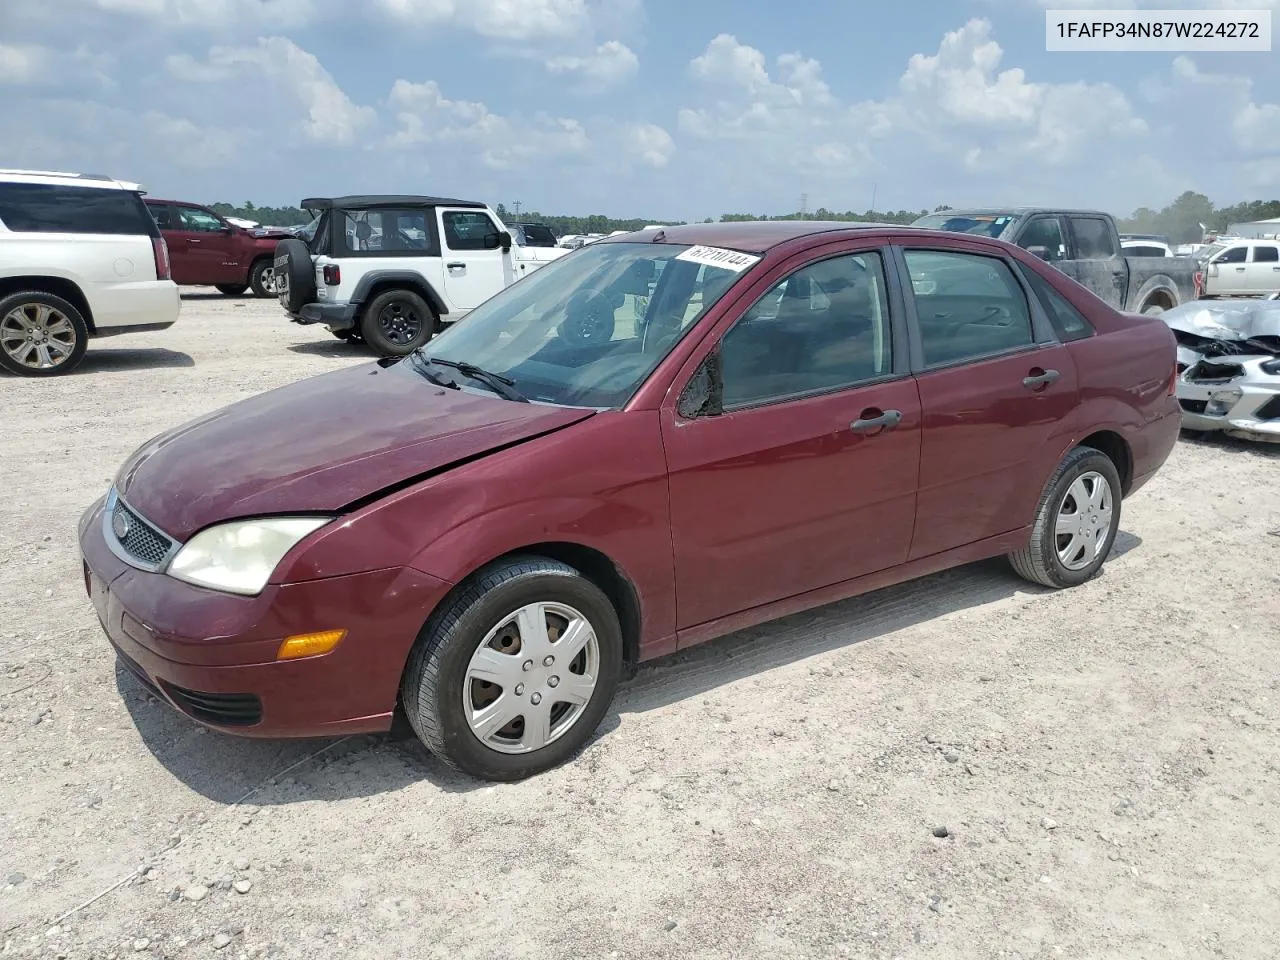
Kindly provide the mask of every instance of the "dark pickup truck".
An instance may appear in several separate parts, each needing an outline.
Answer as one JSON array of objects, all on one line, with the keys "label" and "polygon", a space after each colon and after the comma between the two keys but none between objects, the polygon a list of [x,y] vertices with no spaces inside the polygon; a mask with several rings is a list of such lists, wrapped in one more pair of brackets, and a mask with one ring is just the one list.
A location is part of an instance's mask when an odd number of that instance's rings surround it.
[{"label": "dark pickup truck", "polygon": [[912,226],[998,238],[1015,244],[1044,259],[1117,309],[1138,313],[1157,314],[1199,297],[1198,262],[1190,257],[1122,257],[1119,234],[1113,217],[1099,211],[1022,208],[949,210],[918,218]]}]

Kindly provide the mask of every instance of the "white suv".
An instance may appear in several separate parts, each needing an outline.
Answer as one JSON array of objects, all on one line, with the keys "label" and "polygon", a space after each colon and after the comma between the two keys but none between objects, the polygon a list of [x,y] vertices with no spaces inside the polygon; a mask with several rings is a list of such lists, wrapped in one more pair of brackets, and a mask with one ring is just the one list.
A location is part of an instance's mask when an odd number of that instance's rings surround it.
[{"label": "white suv", "polygon": [[67,373],[83,359],[89,337],[166,328],[177,320],[180,308],[179,288],[171,281],[167,246],[143,201],[140,185],[100,176],[0,169],[0,368],[24,376],[46,376]]},{"label": "white suv", "polygon": [[294,323],[324,325],[338,338],[363,341],[382,356],[402,356],[425,344],[445,324],[454,322],[506,287],[570,251],[553,248],[519,246],[496,213],[480,202],[407,195],[371,195],[305,199],[301,205],[317,217],[296,239],[281,240],[276,247],[274,276],[279,300]]}]

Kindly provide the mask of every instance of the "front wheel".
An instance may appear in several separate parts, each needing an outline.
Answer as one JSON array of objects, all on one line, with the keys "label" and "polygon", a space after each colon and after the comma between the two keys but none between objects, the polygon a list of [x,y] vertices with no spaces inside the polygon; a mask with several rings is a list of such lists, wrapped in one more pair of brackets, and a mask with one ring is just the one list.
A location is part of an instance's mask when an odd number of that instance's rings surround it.
[{"label": "front wheel", "polygon": [[80,363],[87,349],[88,327],[79,310],[65,299],[42,291],[19,291],[0,299],[0,367],[22,376],[43,377],[67,373]]},{"label": "front wheel", "polygon": [[426,301],[412,290],[394,289],[378,294],[364,309],[358,331],[365,342],[381,356],[404,356],[427,343],[435,332],[436,318]]},{"label": "front wheel", "polygon": [[263,257],[254,263],[250,272],[249,285],[252,289],[255,296],[259,298],[267,298],[276,296],[275,273],[273,259]]},{"label": "front wheel", "polygon": [[1030,541],[1027,547],[1008,556],[1016,573],[1029,581],[1053,588],[1071,587],[1086,582],[1098,573],[1111,550],[1119,527],[1122,491],[1118,471],[1109,457],[1096,449],[1081,446],[1071,450],[1047,485],[1038,507]]},{"label": "front wheel", "polygon": [[527,556],[500,562],[475,575],[455,600],[427,623],[412,654],[403,687],[404,710],[414,731],[432,753],[461,771],[482,779],[508,783],[538,774],[567,760],[585,745],[607,712],[622,673],[623,642],[617,613],[604,593],[572,567],[543,557]]}]

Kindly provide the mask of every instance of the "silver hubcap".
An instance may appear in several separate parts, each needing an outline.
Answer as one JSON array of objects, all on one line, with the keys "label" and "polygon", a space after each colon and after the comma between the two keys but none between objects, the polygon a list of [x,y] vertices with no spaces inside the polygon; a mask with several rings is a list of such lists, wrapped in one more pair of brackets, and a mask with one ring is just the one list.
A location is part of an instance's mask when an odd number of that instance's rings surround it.
[{"label": "silver hubcap", "polygon": [[1095,471],[1089,471],[1076,478],[1068,489],[1059,506],[1054,529],[1056,550],[1060,562],[1069,570],[1079,570],[1085,568],[1101,554],[1107,542],[1113,518],[1112,491],[1107,479]]},{"label": "silver hubcap", "polygon": [[600,656],[598,640],[587,618],[574,608],[558,603],[533,603],[520,608],[489,631],[472,656],[465,676],[462,695],[464,713],[471,730],[484,745],[504,753],[519,754],[537,751],[564,735],[581,717],[594,692],[599,672]]},{"label": "silver hubcap", "polygon": [[270,292],[274,292],[276,288],[275,276],[273,267],[268,266],[263,269],[261,273],[261,281],[264,288]]},{"label": "silver hubcap", "polygon": [[0,346],[8,356],[21,365],[35,369],[46,369],[59,366],[70,356],[76,346],[76,332],[71,322],[63,313],[45,303],[27,303],[14,308],[0,320]]}]

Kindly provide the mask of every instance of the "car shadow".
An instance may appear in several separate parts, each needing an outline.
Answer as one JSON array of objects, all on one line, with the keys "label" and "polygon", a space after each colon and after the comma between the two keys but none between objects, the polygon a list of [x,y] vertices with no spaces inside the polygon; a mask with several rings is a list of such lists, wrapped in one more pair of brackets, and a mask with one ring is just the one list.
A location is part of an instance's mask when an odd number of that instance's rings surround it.
[{"label": "car shadow", "polygon": [[[220,803],[270,805],[371,796],[394,791],[426,779],[443,791],[463,793],[491,785],[457,773],[427,752],[400,717],[392,734],[335,740],[275,741],[239,738],[204,729],[154,697],[123,665],[116,665],[117,686],[145,745],[169,772],[198,794]],[[864,641],[952,613],[1025,593],[1035,595],[1054,592],[1019,579],[1002,559],[971,564],[767,623],[641,665],[636,675],[621,686],[612,707],[590,741],[594,743],[618,730],[624,715],[646,712],[701,695],[727,684],[822,653],[851,648]],[[1116,560],[1141,546],[1141,538],[1121,530],[1110,558]]]},{"label": "car shadow", "polygon": [[1250,440],[1231,436],[1219,431],[1193,431],[1183,430],[1180,435],[1181,441],[1205,448],[1216,448],[1227,452],[1231,455],[1242,453],[1259,455],[1269,457],[1280,458],[1280,443]]},{"label": "car shadow", "polygon": [[208,291],[192,292],[182,291],[180,295],[183,301],[207,301],[226,300],[230,301],[253,300],[271,300],[276,298],[259,298],[247,289],[244,293],[235,295],[226,294],[216,291]]},{"label": "car shadow", "polygon": [[75,375],[163,368],[182,368],[195,366],[195,360],[187,353],[161,348],[141,348],[135,349],[90,347],[81,362],[69,375]]},{"label": "car shadow", "polygon": [[373,359],[377,356],[364,342],[353,342],[332,338],[327,341],[313,341],[291,344],[287,347],[290,351],[304,355],[338,359],[363,358]]}]

